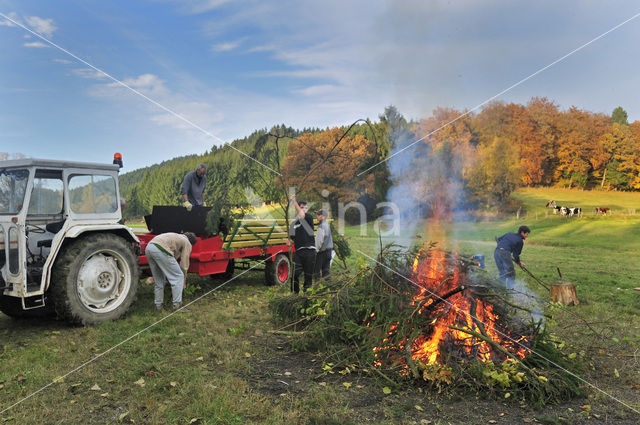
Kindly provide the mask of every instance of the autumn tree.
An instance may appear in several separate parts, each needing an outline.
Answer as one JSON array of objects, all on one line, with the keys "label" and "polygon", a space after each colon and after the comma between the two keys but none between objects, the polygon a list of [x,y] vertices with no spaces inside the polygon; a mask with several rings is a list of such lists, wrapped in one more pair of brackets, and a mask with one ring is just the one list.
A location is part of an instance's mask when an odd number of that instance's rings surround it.
[{"label": "autumn tree", "polygon": [[504,138],[495,137],[491,143],[480,145],[477,152],[478,160],[472,172],[468,184],[469,191],[472,195],[472,199],[478,204],[485,207],[499,206],[504,204],[520,182],[520,174],[519,147],[515,144]]},{"label": "autumn tree", "polygon": [[638,148],[637,143],[629,126],[616,123],[614,123],[610,132],[603,135],[601,139],[601,143],[604,153],[603,170],[604,168],[601,186],[607,181],[615,188],[626,190],[631,189],[637,180],[638,172]]},{"label": "autumn tree", "polygon": [[364,165],[370,163],[372,157],[376,155],[376,149],[374,143],[360,135],[350,136],[345,134],[345,128],[333,128],[314,135],[307,133],[290,142],[288,149],[288,155],[282,168],[282,179],[295,188],[300,195],[316,201],[328,201],[333,211],[337,211],[338,202],[348,202],[357,199],[361,194],[373,193],[374,175],[371,173],[358,176]]}]

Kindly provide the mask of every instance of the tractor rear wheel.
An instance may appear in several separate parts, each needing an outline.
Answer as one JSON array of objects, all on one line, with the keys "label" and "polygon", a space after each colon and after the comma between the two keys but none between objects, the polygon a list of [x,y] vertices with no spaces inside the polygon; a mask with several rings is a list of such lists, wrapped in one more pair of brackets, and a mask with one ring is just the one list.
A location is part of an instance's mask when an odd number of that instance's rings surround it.
[{"label": "tractor rear wheel", "polygon": [[273,261],[269,261],[266,263],[265,274],[265,281],[268,286],[286,284],[289,280],[291,273],[291,262],[287,254],[282,253],[278,253]]},{"label": "tractor rear wheel", "polygon": [[135,300],[139,282],[139,271],[136,257],[129,242],[121,237],[107,233],[94,233],[78,239],[63,247],[56,260],[53,272],[52,294],[58,316],[75,323],[84,324],[94,324],[119,318],[123,316]]}]

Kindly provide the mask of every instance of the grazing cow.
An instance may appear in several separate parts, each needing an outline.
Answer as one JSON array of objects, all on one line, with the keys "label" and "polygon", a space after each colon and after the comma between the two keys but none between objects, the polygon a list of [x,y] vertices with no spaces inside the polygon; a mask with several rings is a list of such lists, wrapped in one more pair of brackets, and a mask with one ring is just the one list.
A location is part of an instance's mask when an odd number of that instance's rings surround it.
[{"label": "grazing cow", "polygon": [[595,214],[601,214],[604,216],[605,216],[608,214],[606,213],[610,211],[610,208],[606,207],[595,207]]},{"label": "grazing cow", "polygon": [[551,200],[547,202],[546,207],[554,208],[553,209],[553,214],[557,214],[560,212],[561,214],[562,210],[561,212],[562,207],[560,207],[556,206],[556,202],[553,200]]},{"label": "grazing cow", "polygon": [[581,207],[575,207],[571,208],[568,208],[569,212],[569,216],[571,217],[575,215],[575,216],[582,217],[582,211]]}]

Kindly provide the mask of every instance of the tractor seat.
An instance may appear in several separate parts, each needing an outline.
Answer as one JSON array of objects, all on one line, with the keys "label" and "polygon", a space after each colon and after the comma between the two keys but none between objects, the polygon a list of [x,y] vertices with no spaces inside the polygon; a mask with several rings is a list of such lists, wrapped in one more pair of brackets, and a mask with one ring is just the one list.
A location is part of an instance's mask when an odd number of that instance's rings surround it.
[{"label": "tractor seat", "polygon": [[46,224],[45,229],[49,232],[54,234],[59,232],[62,228],[65,222],[65,220],[60,220],[62,221],[53,222]]},{"label": "tractor seat", "polygon": [[52,239],[49,239],[45,240],[41,240],[37,241],[37,248],[46,247],[50,248],[52,244]]}]

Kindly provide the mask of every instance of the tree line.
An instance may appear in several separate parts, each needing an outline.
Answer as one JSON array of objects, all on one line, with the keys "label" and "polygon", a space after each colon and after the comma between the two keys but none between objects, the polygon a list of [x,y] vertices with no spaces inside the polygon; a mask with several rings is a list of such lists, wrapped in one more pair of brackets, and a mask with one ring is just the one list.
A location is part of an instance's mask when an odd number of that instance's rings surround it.
[{"label": "tree line", "polygon": [[[447,187],[457,187],[464,196],[457,208],[489,208],[503,205],[518,186],[555,186],[610,190],[640,190],[640,122],[628,123],[627,113],[619,106],[610,114],[589,112],[575,107],[563,110],[554,102],[545,98],[533,98],[526,104],[492,102],[477,113],[437,107],[429,118],[407,121],[394,106],[388,106],[376,121],[360,120],[352,125],[326,129],[295,129],[282,125],[256,131],[248,136],[199,155],[180,157],[124,174],[120,178],[121,193],[127,200],[126,217],[139,217],[149,213],[154,205],[179,205],[179,190],[184,175],[204,162],[208,167],[205,199],[210,203],[245,204],[255,197],[287,207],[289,187],[295,186],[299,194],[312,201],[329,203],[334,210],[339,202],[358,200],[369,205],[385,200],[390,187],[402,179],[411,179],[416,191],[433,191],[433,204],[452,202],[445,194],[437,195]],[[252,157],[254,161],[241,154],[238,150]]]}]

